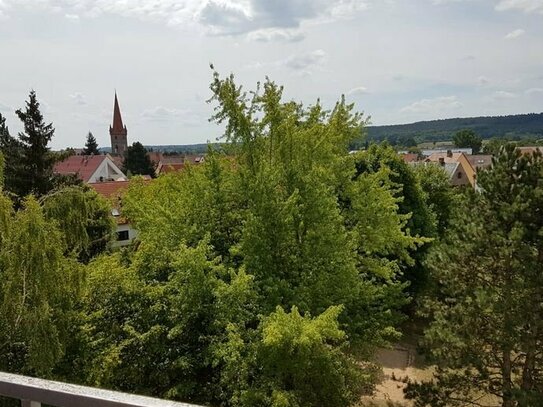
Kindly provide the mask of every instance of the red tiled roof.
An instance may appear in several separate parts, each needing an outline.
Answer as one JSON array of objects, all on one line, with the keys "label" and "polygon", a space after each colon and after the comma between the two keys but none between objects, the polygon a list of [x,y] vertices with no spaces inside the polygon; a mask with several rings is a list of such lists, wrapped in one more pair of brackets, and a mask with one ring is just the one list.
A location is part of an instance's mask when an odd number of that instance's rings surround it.
[{"label": "red tiled roof", "polygon": [[54,172],[58,174],[67,175],[77,174],[79,178],[85,182],[88,182],[91,177],[106,158],[106,155],[82,155],[80,156],[71,156],[62,161],[55,164],[54,168]]},{"label": "red tiled roof", "polygon": [[151,161],[156,167],[163,158],[163,156],[161,152],[157,152],[153,151],[152,152],[148,152],[147,154]]},{"label": "red tiled roof", "polygon": [[114,163],[119,169],[122,169],[124,165],[124,158],[121,156],[117,155],[114,155],[110,156],[111,159]]},{"label": "red tiled roof", "polygon": [[88,184],[95,189],[97,193],[108,199],[118,197],[124,193],[127,189],[129,185],[129,181],[112,181],[108,182],[104,182]]},{"label": "red tiled roof", "polygon": [[180,171],[184,169],[185,165],[184,163],[173,163],[171,164],[162,164],[159,168],[159,174],[163,174],[167,173],[176,172]]},{"label": "red tiled roof", "polygon": [[466,156],[473,168],[477,169],[481,168],[484,169],[488,168],[492,166],[492,155],[468,155]]},{"label": "red tiled roof", "polygon": [[166,156],[163,156],[160,161],[160,163],[164,165],[175,164],[183,164],[185,161],[185,157],[182,155],[170,155]]},{"label": "red tiled roof", "polygon": [[437,162],[441,159],[442,159],[447,163],[453,163],[458,162],[463,153],[459,153],[457,152],[449,154],[445,152],[439,152],[435,153],[432,153],[425,161]]},{"label": "red tiled roof", "polygon": [[525,146],[523,147],[517,147],[517,148],[523,155],[527,155],[532,154],[539,150],[539,151],[543,153],[543,147],[537,146]]},{"label": "red tiled roof", "polygon": [[401,155],[401,156],[405,163],[414,162],[418,161],[418,154],[414,153],[406,153]]}]

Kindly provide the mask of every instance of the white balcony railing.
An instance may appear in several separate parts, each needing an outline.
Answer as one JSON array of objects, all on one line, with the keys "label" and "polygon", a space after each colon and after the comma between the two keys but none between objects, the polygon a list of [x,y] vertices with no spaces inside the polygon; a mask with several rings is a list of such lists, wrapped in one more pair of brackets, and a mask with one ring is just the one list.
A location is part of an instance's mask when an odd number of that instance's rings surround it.
[{"label": "white balcony railing", "polygon": [[21,407],[41,407],[41,403],[57,407],[199,407],[194,405],[117,392],[47,380],[0,372],[0,395],[21,400]]}]

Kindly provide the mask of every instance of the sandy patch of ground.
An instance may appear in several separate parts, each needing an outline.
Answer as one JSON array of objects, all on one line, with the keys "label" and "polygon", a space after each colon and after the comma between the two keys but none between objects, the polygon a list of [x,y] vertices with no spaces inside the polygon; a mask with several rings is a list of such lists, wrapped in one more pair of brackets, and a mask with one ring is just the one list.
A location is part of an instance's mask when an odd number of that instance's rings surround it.
[{"label": "sandy patch of ground", "polygon": [[379,406],[394,405],[407,407],[412,406],[412,402],[405,400],[403,391],[409,378],[414,381],[427,380],[432,377],[433,368],[425,366],[421,356],[417,354],[413,346],[403,345],[397,345],[391,349],[382,349],[376,353],[376,360],[383,368],[384,377],[382,382],[377,387],[374,396],[364,398],[364,401],[375,406]]}]

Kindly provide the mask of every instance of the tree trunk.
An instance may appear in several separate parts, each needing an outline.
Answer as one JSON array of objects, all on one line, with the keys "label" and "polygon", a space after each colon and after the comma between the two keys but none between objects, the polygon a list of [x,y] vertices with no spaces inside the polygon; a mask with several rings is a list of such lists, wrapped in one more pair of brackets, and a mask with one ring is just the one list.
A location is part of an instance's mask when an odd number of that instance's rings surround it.
[{"label": "tree trunk", "polygon": [[515,407],[515,403],[512,397],[511,366],[511,351],[508,349],[504,351],[503,355],[502,374],[502,407]]}]

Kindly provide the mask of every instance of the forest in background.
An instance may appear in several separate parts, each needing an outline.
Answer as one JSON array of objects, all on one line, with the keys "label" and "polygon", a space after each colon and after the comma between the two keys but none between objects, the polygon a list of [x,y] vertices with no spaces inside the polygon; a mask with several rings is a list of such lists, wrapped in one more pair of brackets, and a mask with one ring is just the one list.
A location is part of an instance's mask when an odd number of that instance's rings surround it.
[{"label": "forest in background", "polygon": [[417,321],[425,331],[420,344],[436,371],[431,380],[408,383],[406,395],[419,406],[460,406],[477,404],[482,396],[491,395],[504,407],[534,407],[543,396],[543,216],[543,158],[540,152],[524,156],[510,143],[500,148],[491,170],[477,174],[480,191],[453,189],[440,166],[408,166],[388,144],[372,144],[366,151],[348,155],[348,147],[364,127],[365,119],[342,99],[331,111],[282,100],[282,88],[268,80],[255,92],[245,93],[231,76],[224,78],[214,71],[211,87],[215,109],[213,120],[225,126],[224,149],[210,149],[204,164],[145,183],[136,176],[122,202],[122,210],[141,234],[131,247],[115,251],[110,244],[115,235],[110,203],[74,179],[54,176],[51,165],[60,158],[47,147],[55,131],[43,118],[34,91],[18,114],[25,130],[16,136],[10,135],[4,118],[0,117],[0,144],[3,165],[0,215],[0,370],[214,406],[251,407],[347,407],[359,404],[361,396],[371,394],[380,379],[380,369],[372,357],[376,350],[400,340],[407,321]]},{"label": "forest in background", "polygon": [[399,144],[405,139],[415,139],[417,143],[447,141],[452,140],[454,134],[462,130],[472,130],[484,139],[499,138],[515,141],[526,138],[543,138],[543,113],[524,114],[500,116],[442,119],[397,125],[367,126],[363,137],[355,141],[354,145],[363,145],[366,140],[373,141],[381,141],[385,140]]}]

